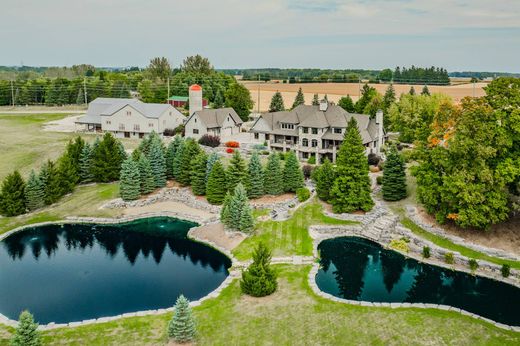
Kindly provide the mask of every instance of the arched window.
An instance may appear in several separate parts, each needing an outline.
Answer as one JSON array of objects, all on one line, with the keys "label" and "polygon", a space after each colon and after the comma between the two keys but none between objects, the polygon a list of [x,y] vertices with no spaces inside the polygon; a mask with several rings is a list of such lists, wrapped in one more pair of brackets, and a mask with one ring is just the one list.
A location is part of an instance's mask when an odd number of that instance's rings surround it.
[{"label": "arched window", "polygon": [[312,139],[312,147],[317,147],[318,145],[318,141],[316,139]]},{"label": "arched window", "polygon": [[302,138],[302,146],[307,147],[308,147],[308,139],[304,138],[303,140]]}]

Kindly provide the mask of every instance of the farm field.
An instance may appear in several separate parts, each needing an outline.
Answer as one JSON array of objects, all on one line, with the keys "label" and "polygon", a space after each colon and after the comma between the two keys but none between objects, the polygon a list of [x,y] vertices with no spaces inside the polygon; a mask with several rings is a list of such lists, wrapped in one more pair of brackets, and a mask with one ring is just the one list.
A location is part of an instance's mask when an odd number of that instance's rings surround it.
[{"label": "farm field", "polygon": [[[260,91],[260,112],[267,111],[273,94],[277,91],[281,91],[285,104],[286,109],[291,107],[297,92],[300,87],[304,93],[306,103],[310,104],[315,93],[318,93],[320,98],[327,94],[329,101],[336,102],[343,96],[350,95],[355,102],[359,97],[359,83],[302,83],[288,84],[272,83],[242,82],[248,89],[255,104],[253,111],[257,111],[258,94]],[[461,99],[467,96],[473,96],[473,84],[464,84],[448,86],[428,86],[431,93],[443,93],[452,97],[455,102],[460,102]],[[397,97],[401,94],[409,92],[411,85],[401,84],[394,85]],[[484,88],[487,84],[485,83],[475,83],[475,96],[479,97],[485,95]],[[380,93],[383,95],[389,84],[368,84],[376,89]],[[420,93],[422,85],[414,85],[415,90]]]}]

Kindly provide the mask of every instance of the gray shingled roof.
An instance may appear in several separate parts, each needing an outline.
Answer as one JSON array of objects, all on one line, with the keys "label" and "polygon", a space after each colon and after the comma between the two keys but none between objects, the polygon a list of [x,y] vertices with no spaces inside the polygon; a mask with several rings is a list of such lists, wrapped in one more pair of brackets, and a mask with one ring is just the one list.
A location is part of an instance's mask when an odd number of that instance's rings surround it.
[{"label": "gray shingled roof", "polygon": [[204,125],[208,128],[220,128],[225,120],[227,116],[232,116],[231,117],[237,125],[241,125],[243,123],[241,119],[238,115],[233,108],[227,108],[211,109],[207,108],[199,111],[194,112],[194,114],[189,118],[188,118],[186,122],[189,122],[193,115],[197,114]]}]

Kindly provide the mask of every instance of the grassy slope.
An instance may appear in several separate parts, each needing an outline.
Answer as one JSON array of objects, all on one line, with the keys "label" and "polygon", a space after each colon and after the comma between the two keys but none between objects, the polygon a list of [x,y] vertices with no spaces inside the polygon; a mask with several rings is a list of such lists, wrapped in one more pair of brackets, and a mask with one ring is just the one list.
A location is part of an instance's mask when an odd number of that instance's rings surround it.
[{"label": "grassy slope", "polygon": [[234,256],[241,261],[250,258],[253,250],[259,242],[263,242],[269,246],[273,251],[273,257],[282,256],[301,255],[312,256],[312,240],[308,233],[308,227],[313,224],[354,224],[355,222],[339,220],[325,216],[322,212],[322,206],[318,203],[314,201],[296,210],[291,218],[285,221],[265,221],[258,224],[254,235],[243,241],[233,252]]},{"label": "grassy slope", "polygon": [[[327,300],[315,295],[308,286],[307,279],[310,266],[298,266],[285,265],[276,267],[279,272],[279,290],[271,296],[264,298],[253,298],[241,295],[237,280],[224,290],[218,298],[208,300],[194,310],[198,326],[198,345],[239,345],[256,344],[288,345],[292,344],[319,345],[360,344],[387,345],[451,344],[456,345],[519,345],[520,334],[496,328],[489,324],[454,312],[432,309],[406,309],[372,308],[348,305]],[[170,314],[165,315],[131,318],[101,324],[69,329],[65,328],[43,333],[46,343],[70,345],[163,345],[167,342],[165,331]],[[0,344],[7,344],[8,329],[0,326]]]}]

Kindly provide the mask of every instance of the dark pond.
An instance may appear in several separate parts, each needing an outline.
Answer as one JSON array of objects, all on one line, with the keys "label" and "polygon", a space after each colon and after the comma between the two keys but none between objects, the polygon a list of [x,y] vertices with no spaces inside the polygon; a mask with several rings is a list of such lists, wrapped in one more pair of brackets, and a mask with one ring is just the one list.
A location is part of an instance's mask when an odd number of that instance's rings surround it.
[{"label": "dark pond", "polygon": [[28,309],[35,315],[35,319],[41,323],[55,322],[62,323],[172,306],[179,295],[183,294],[190,300],[199,299],[218,287],[227,276],[231,261],[223,254],[207,246],[187,239],[187,231],[196,224],[172,218],[149,218],[123,224],[105,225],[53,225],[29,229],[13,234],[0,243],[0,313],[16,320],[21,310]]},{"label": "dark pond", "polygon": [[353,237],[341,237],[323,241],[318,247],[321,257],[321,268],[316,277],[317,286],[323,291],[338,297],[353,300],[376,302],[401,302],[443,304],[459,308],[504,324],[516,326],[520,325],[520,289],[508,284],[485,278],[422,263],[393,251],[385,249],[378,244],[365,239]]}]

